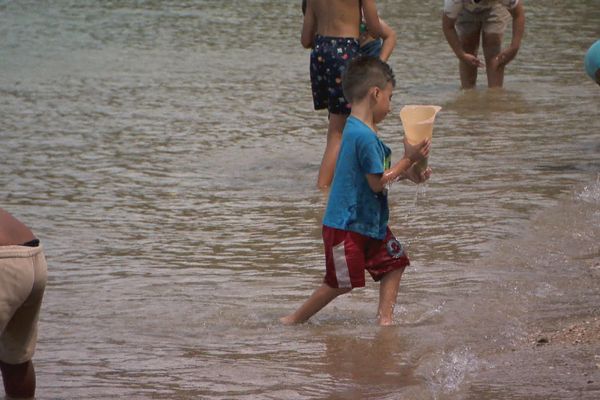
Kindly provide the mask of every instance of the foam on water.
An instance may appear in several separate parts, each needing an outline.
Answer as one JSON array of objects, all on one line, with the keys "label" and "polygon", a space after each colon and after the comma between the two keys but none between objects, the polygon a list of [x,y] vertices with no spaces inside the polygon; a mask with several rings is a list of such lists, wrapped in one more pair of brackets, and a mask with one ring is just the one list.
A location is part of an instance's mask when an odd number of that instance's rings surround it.
[{"label": "foam on water", "polygon": [[594,204],[600,204],[600,176],[599,174],[595,182],[591,184],[585,186],[580,192],[576,193],[575,198],[582,201],[588,202]]}]

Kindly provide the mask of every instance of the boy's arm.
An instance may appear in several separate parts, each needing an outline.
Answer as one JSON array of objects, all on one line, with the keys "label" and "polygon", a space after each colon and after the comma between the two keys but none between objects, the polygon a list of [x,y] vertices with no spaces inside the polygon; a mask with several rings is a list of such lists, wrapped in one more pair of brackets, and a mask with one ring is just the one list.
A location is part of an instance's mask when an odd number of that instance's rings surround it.
[{"label": "boy's arm", "polygon": [[513,18],[512,29],[512,38],[510,46],[499,54],[496,58],[496,60],[499,66],[505,65],[514,59],[518,52],[525,29],[525,17],[524,8],[522,2],[519,2],[514,8],[509,10]]},{"label": "boy's arm", "polygon": [[304,16],[302,29],[301,36],[301,43],[303,47],[308,49],[313,47],[314,39],[316,32],[316,18],[313,9],[311,5],[312,2],[309,0],[307,2],[305,15]]},{"label": "boy's arm", "polygon": [[463,61],[474,66],[478,67],[482,67],[484,66],[483,62],[473,55],[465,52],[462,48],[458,35],[455,29],[456,20],[449,17],[443,12],[442,21],[442,27],[444,35],[448,43],[458,58]]},{"label": "boy's arm", "polygon": [[362,10],[369,34],[376,39],[383,35],[382,28],[379,18],[375,2],[375,0],[362,0]]},{"label": "boy's arm", "polygon": [[400,160],[390,168],[384,171],[383,174],[366,174],[367,181],[371,189],[376,193],[382,192],[387,184],[396,180],[401,177],[417,162],[427,157],[430,151],[431,141],[427,139],[415,146],[411,146],[404,140],[405,152],[403,158]]},{"label": "boy's arm", "polygon": [[380,19],[380,23],[382,28],[382,36],[383,42],[380,57],[383,61],[387,62],[396,45],[397,37],[395,31],[384,21]]}]

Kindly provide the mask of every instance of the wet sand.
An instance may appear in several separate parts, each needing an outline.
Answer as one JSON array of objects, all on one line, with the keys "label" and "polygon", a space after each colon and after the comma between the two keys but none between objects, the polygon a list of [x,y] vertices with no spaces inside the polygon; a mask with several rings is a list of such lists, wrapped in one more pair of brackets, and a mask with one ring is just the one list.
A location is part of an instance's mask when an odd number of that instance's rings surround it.
[{"label": "wet sand", "polygon": [[[582,313],[577,315],[570,315],[562,319],[554,319],[551,321],[543,321],[544,329],[538,329],[533,336],[529,340],[539,346],[549,345],[554,346],[600,345],[600,304],[587,310],[582,310]],[[590,279],[593,281],[600,281],[600,261],[594,261],[590,266]],[[597,367],[600,368],[600,347],[597,347]],[[549,326],[556,326],[552,331],[548,329]]]},{"label": "wet sand", "polygon": [[[566,346],[589,345],[596,345],[600,344],[600,314],[597,309],[595,314],[583,317],[574,318],[572,317],[566,318],[562,321],[557,321],[557,326],[555,330],[550,331],[546,330],[544,331],[540,330],[531,337],[530,341],[538,346]],[[600,349],[598,352],[598,366],[600,369]]]}]

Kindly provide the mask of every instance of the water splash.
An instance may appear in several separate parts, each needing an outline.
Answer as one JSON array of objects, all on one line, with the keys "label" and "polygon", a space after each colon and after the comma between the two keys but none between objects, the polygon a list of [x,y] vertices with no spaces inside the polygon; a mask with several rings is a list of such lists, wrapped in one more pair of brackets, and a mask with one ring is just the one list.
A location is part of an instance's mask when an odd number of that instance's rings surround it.
[{"label": "water splash", "polygon": [[581,192],[576,194],[575,197],[578,200],[583,201],[588,203],[600,205],[600,173],[598,175],[595,182],[590,185],[585,186]]},{"label": "water splash", "polygon": [[441,393],[456,392],[464,381],[467,374],[476,371],[479,367],[479,361],[468,346],[464,348],[455,350],[448,353],[444,352],[438,367],[433,372],[433,376],[431,381],[434,397],[436,400]]}]

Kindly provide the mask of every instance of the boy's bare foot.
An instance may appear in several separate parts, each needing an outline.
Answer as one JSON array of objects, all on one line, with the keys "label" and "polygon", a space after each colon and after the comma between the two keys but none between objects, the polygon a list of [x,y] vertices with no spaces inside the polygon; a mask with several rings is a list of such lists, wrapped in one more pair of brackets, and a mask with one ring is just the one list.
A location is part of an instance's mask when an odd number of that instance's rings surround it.
[{"label": "boy's bare foot", "polygon": [[379,326],[393,326],[394,324],[392,318],[384,318],[380,317],[378,322]]},{"label": "boy's bare foot", "polygon": [[289,316],[281,317],[279,320],[281,324],[286,325],[293,325],[298,323],[293,319],[291,315],[287,315]]}]

